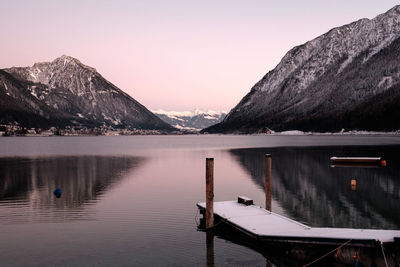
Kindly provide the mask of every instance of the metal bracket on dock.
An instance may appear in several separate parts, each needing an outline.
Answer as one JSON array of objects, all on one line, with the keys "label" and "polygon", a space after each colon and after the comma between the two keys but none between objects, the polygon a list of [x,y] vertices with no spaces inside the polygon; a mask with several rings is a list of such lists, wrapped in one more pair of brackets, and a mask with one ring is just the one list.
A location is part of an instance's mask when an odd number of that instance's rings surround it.
[{"label": "metal bracket on dock", "polygon": [[246,206],[253,205],[253,200],[247,197],[243,196],[238,196],[238,203],[240,203],[246,205]]}]

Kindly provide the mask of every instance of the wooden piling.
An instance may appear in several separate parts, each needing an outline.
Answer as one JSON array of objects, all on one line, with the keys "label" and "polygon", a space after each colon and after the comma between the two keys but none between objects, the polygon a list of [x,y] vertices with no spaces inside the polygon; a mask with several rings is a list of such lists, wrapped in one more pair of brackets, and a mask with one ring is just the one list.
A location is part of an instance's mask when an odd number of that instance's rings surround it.
[{"label": "wooden piling", "polygon": [[213,208],[214,192],[214,159],[212,158],[206,158],[206,210],[205,214],[206,222],[206,229],[211,229],[214,225],[214,212]]},{"label": "wooden piling", "polygon": [[271,154],[266,154],[265,157],[266,166],[265,181],[265,191],[266,201],[265,208],[270,211],[271,211],[272,199],[271,185],[272,161]]}]

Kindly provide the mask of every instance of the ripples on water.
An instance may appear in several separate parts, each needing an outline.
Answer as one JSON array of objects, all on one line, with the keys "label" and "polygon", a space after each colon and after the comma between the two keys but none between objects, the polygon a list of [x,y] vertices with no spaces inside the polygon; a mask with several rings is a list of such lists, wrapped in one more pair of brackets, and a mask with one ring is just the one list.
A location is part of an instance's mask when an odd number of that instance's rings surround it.
[{"label": "ripples on water", "polygon": [[[207,261],[205,233],[197,231],[196,219],[200,219],[194,203],[204,200],[204,173],[205,157],[215,157],[215,200],[231,200],[242,194],[253,198],[257,204],[262,206],[264,202],[264,153],[271,153],[273,157],[272,183],[273,199],[273,211],[314,226],[324,226],[370,228],[400,228],[400,182],[398,177],[400,161],[396,156],[400,151],[400,146],[330,146],[336,144],[377,144],[398,143],[398,138],[360,138],[284,137],[277,138],[257,137],[208,136],[173,138],[166,137],[76,138],[5,138],[0,140],[2,147],[0,162],[0,258],[3,266],[50,265],[97,265],[176,266],[205,265]],[[216,266],[265,266],[267,259],[253,250],[215,237],[213,254]],[[388,168],[330,168],[329,161],[330,156],[384,156],[388,162]],[[60,187],[63,191],[61,198],[56,198],[53,194],[54,189]],[[349,185],[352,178],[357,178],[357,188],[354,192]],[[296,147],[275,147],[295,143]],[[309,144],[323,145],[315,148]],[[301,143],[308,147],[297,147]]]}]

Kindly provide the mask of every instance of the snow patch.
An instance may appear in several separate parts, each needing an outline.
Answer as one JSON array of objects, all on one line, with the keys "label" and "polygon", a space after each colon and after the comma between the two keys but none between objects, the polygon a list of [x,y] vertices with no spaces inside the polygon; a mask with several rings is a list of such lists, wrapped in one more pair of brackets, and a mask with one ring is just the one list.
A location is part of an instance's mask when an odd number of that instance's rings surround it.
[{"label": "snow patch", "polygon": [[302,131],[296,130],[290,130],[288,131],[284,131],[279,133],[282,135],[307,135],[312,133],[307,133]]},{"label": "snow patch", "polygon": [[120,119],[114,119],[108,116],[103,113],[102,114],[102,115],[105,121],[106,120],[107,120],[111,122],[115,125],[120,125],[121,123]]},{"label": "snow patch", "polygon": [[197,131],[197,132],[201,130],[201,129],[190,127],[185,127],[178,124],[175,124],[174,127],[178,129],[185,130],[193,131]]},{"label": "snow patch", "polygon": [[4,86],[6,90],[6,94],[10,96],[10,94],[8,90],[8,88],[5,82],[3,81]]},{"label": "snow patch", "polygon": [[[289,218],[267,210],[258,206],[253,205],[247,206],[237,203],[237,201],[225,201],[221,202],[214,202],[214,214],[255,235],[262,236],[279,236],[285,238],[289,237],[305,238],[344,239],[345,240],[351,238],[355,240],[374,240],[378,242],[394,242],[396,238],[400,238],[400,230],[394,230],[362,229],[343,228],[311,227]],[[206,203],[197,203],[198,207],[205,209]]]},{"label": "snow patch", "polygon": [[34,78],[36,80],[37,80],[37,76],[31,71],[30,72],[30,76]]},{"label": "snow patch", "polygon": [[343,62],[338,71],[337,74],[339,74],[353,61],[356,56],[354,53],[353,55],[349,55],[347,59]]},{"label": "snow patch", "polygon": [[292,130],[280,132],[276,132],[272,131],[271,133],[268,133],[268,135],[312,135],[321,136],[332,135],[336,136],[341,135],[345,136],[352,135],[400,135],[400,129],[396,131],[385,132],[373,131],[353,130],[345,131],[345,129],[340,130],[342,131],[336,132],[305,132],[297,130]]},{"label": "snow patch", "polygon": [[390,35],[376,46],[375,46],[369,54],[363,61],[363,63],[364,63],[377,53],[386,47],[390,44],[396,39],[396,35],[392,34]]},{"label": "snow patch", "polygon": [[393,85],[393,77],[389,76],[385,77],[384,76],[378,84],[378,87],[382,87],[389,88]]},{"label": "snow patch", "polygon": [[181,121],[183,121],[185,120],[176,116],[168,116],[169,118]]},{"label": "snow patch", "polygon": [[212,119],[217,119],[217,118],[212,116],[206,115],[203,117],[206,119],[214,120]]},{"label": "snow patch", "polygon": [[36,92],[33,90],[31,90],[31,96],[32,94],[35,98],[39,99],[39,97],[38,97]]}]

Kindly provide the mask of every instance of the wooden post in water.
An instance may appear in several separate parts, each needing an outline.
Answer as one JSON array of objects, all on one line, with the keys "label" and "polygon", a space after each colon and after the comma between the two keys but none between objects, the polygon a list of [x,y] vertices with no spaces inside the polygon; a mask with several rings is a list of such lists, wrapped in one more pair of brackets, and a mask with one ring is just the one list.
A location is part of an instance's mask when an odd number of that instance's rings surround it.
[{"label": "wooden post in water", "polygon": [[272,161],[271,154],[266,154],[265,157],[266,166],[265,181],[265,190],[266,202],[265,206],[267,210],[271,211],[272,200],[271,185],[271,181],[272,165]]},{"label": "wooden post in water", "polygon": [[206,220],[206,229],[211,229],[214,225],[214,214],[213,210],[214,190],[214,159],[212,158],[206,158],[206,210],[205,214]]}]

